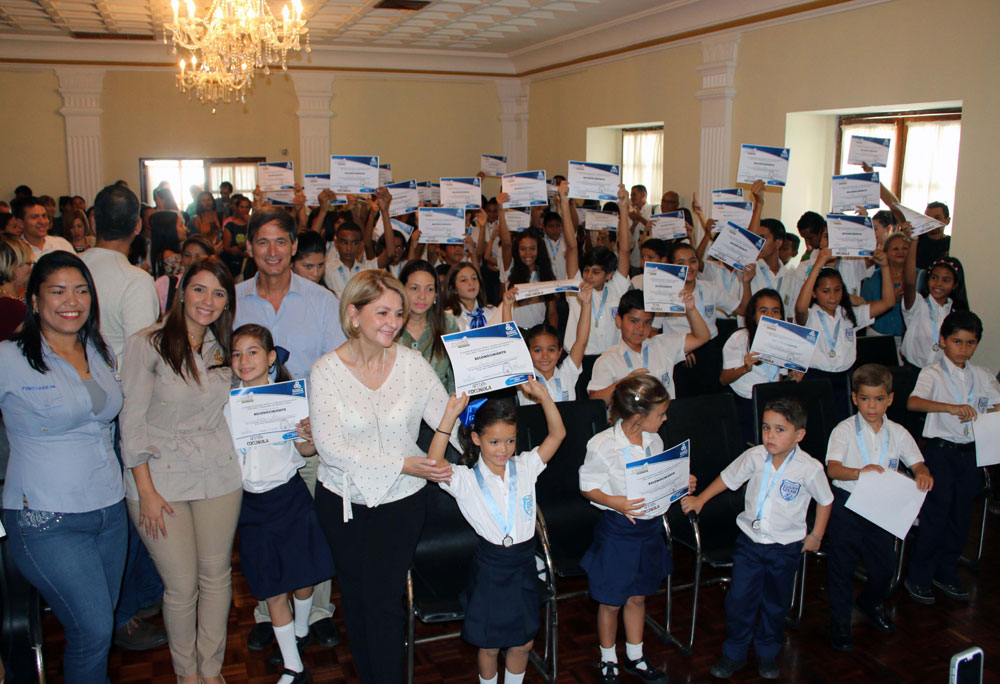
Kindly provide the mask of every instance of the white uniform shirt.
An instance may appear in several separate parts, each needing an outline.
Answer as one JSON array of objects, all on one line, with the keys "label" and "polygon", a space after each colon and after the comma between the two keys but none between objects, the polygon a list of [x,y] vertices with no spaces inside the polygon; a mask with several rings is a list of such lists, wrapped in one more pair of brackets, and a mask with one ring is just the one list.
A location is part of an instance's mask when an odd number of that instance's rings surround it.
[{"label": "white uniform shirt", "polygon": [[76,254],[75,250],[69,241],[61,237],[53,235],[45,235],[42,247],[38,248],[32,245],[25,240],[23,241],[29,246],[36,261],[43,255],[56,251],[65,251],[72,254]]},{"label": "white uniform shirt", "polygon": [[[502,309],[488,305],[483,308],[483,314],[486,320],[486,326],[496,325],[502,322]],[[464,304],[460,304],[462,310],[460,315],[454,317],[460,331],[466,331],[470,329],[473,316],[473,312],[467,309]]]},{"label": "white uniform shirt", "polygon": [[[868,269],[863,258],[839,258],[834,268],[839,271],[849,294],[860,296],[861,283],[868,274]],[[810,255],[810,260],[801,262],[796,270],[796,274],[801,284],[804,284],[810,274],[818,251],[814,250]]]},{"label": "white uniform shirt", "polygon": [[[597,434],[588,441],[585,460],[579,471],[579,485],[581,491],[599,490],[610,496],[623,496],[627,495],[625,477],[626,463],[662,453],[664,449],[662,440],[657,433],[642,432],[642,446],[632,444],[624,434],[620,419],[611,427]],[[651,519],[659,516],[656,514],[648,513],[637,517],[641,519]],[[596,507],[603,510],[612,510],[605,506],[591,502]]]},{"label": "white uniform shirt", "polygon": [[563,280],[568,279],[566,261],[566,251],[565,242],[561,234],[557,240],[553,240],[546,235],[543,240],[547,249],[554,275],[556,280]]},{"label": "white uniform shirt", "polygon": [[712,260],[706,260],[704,272],[699,275],[699,281],[712,283],[725,294],[729,306],[723,311],[715,312],[718,317],[725,318],[734,318],[733,312],[742,298],[744,284],[741,273],[727,267],[722,263]]},{"label": "white uniform shirt", "polygon": [[794,313],[794,308],[801,286],[793,271],[779,261],[779,268],[777,273],[772,273],[770,269],[764,260],[758,259],[756,263],[756,272],[750,283],[751,295],[763,289],[768,288],[778,291],[782,298],[786,317],[791,317]]},{"label": "white uniform shirt", "polygon": [[[591,291],[591,325],[585,355],[599,355],[620,341],[621,333],[615,322],[615,317],[621,297],[629,290],[630,282],[617,269],[601,291]],[[570,352],[576,339],[576,332],[581,310],[578,296],[570,295],[567,299],[569,310],[564,340],[564,348]],[[603,311],[601,308],[602,300],[604,304]]]},{"label": "white uniform shirt", "polygon": [[[750,372],[746,373],[733,382],[729,386],[737,395],[745,399],[752,399],[752,388],[757,384],[774,382],[787,373],[785,369],[762,362],[753,366]],[[748,332],[744,327],[735,331],[728,339],[723,347],[723,369],[736,369],[744,366],[744,357],[748,352],[747,340]]]},{"label": "white uniform shirt", "polygon": [[[505,535],[493,514],[478,483],[474,469],[465,466],[453,465],[451,483],[441,482],[439,486],[455,498],[462,514],[480,537],[495,545],[502,545]],[[535,493],[535,482],[546,465],[541,459],[536,448],[519,454],[512,459],[516,470],[514,517],[510,532],[514,544],[534,539],[536,514]],[[510,497],[511,461],[506,462],[503,480],[491,471],[480,457],[477,463],[486,488],[492,497],[501,516],[507,521]]]},{"label": "white uniform shirt", "polygon": [[[817,343],[809,367],[829,372],[838,372],[848,370],[856,361],[856,331],[865,328],[875,320],[870,316],[870,304],[852,307],[858,324],[852,327],[850,320],[844,316],[843,307],[837,306],[836,316],[832,317],[821,309],[818,304],[813,304],[809,310],[806,326],[819,332]],[[827,330],[833,339],[834,357],[829,356],[831,346],[827,337]]]},{"label": "white uniform shirt", "polygon": [[[768,454],[763,444],[746,450],[719,475],[729,489],[735,491],[746,482],[745,508],[737,518],[737,526],[754,542],[762,544],[787,544],[804,540],[807,534],[806,520],[810,499],[815,499],[819,505],[831,505],[833,496],[822,464],[797,447],[779,479],[775,478],[776,471],[768,461]],[[767,484],[768,479],[772,480],[770,492],[764,501],[759,530],[753,530],[752,523],[757,517],[758,496],[762,486]]]},{"label": "white uniform shirt", "polygon": [[[546,380],[535,369],[535,377],[547,390],[551,398],[556,402],[576,401],[575,387],[583,368],[576,366],[568,355],[554,370],[552,377]],[[517,395],[519,406],[532,405],[537,402],[518,391]]]},{"label": "white uniform shirt", "polygon": [[363,256],[355,260],[353,267],[349,268],[341,262],[340,258],[335,246],[331,245],[326,254],[324,276],[324,283],[340,299],[349,280],[355,275],[363,270],[376,269],[378,260],[366,261]]},{"label": "white uniform shirt", "polygon": [[[647,228],[646,224],[637,221],[635,226],[632,231],[631,244],[630,266],[633,268],[638,268],[641,260],[641,244],[640,236]],[[653,212],[653,205],[647,201],[639,211],[640,215],[649,222]],[[627,218],[631,228],[631,218]]]},{"label": "white uniform shirt", "polygon": [[935,346],[939,344],[941,324],[952,309],[953,302],[950,298],[943,307],[939,306],[930,295],[923,297],[918,295],[908,310],[905,304],[901,307],[905,330],[902,340],[901,351],[906,360],[922,369],[940,360],[944,355],[940,347],[935,351]]},{"label": "white uniform shirt", "polygon": [[[1000,402],[1000,385],[987,369],[967,362],[965,368],[959,368],[943,355],[941,360],[922,369],[911,395],[932,401],[950,404],[971,404],[978,413],[984,413]],[[974,423],[961,423],[958,417],[945,413],[927,413],[923,433],[924,438],[940,438],[959,444],[974,442]]]},{"label": "white uniform shirt", "polygon": [[[533,297],[515,302],[513,307],[512,316],[517,326],[523,329],[529,329],[541,323],[545,322],[547,310],[546,303],[543,297]],[[531,273],[530,284],[539,282],[539,272],[536,270]],[[510,269],[507,270],[504,282],[509,284]]]},{"label": "white uniform shirt", "polygon": [[[709,330],[711,340],[718,336],[716,319],[735,309],[739,302],[740,292],[736,293],[735,300],[731,293],[727,293],[721,286],[706,279],[697,279],[693,291],[694,301]],[[663,334],[686,334],[691,332],[686,314],[680,313],[669,313],[663,315],[662,324]]]},{"label": "white uniform shirt", "polygon": [[[826,462],[839,461],[843,466],[851,468],[862,468],[870,462],[891,470],[898,470],[900,461],[908,467],[924,461],[915,441],[908,431],[901,425],[890,420],[884,416],[881,428],[877,434],[859,414],[855,415],[840,422],[831,433],[826,456]],[[831,479],[831,485],[852,493],[857,485],[857,480],[841,480]],[[869,461],[866,463],[858,443],[858,427],[866,448]],[[880,462],[883,441],[888,436],[885,462]]]},{"label": "white uniform shirt", "polygon": [[665,333],[643,340],[640,352],[632,351],[623,339],[600,356],[595,363],[591,379],[587,388],[588,392],[605,389],[626,376],[634,370],[646,368],[652,376],[660,380],[672,398],[676,396],[672,383],[672,375],[674,366],[684,360],[685,335]]}]

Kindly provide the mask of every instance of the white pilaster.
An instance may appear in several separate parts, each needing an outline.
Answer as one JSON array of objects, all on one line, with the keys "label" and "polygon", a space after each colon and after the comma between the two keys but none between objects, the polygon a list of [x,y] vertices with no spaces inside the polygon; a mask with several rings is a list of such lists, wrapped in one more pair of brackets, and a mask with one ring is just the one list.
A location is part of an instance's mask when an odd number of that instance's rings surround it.
[{"label": "white pilaster", "polygon": [[515,79],[499,79],[495,81],[501,108],[499,119],[501,123],[502,143],[504,154],[508,159],[508,169],[513,172],[527,170],[528,131],[527,130],[529,91],[529,83],[527,79]]},{"label": "white pilaster", "polygon": [[330,137],[330,122],[333,114],[330,104],[334,74],[329,72],[309,72],[289,71],[298,98],[299,108],[297,112],[300,130],[300,150],[298,167],[299,175],[306,173],[329,173]]},{"label": "white pilaster", "polygon": [[732,183],[730,176],[733,101],[737,92],[733,86],[740,35],[736,33],[708,38],[702,42],[703,63],[697,67],[702,79],[702,87],[696,94],[702,105],[700,148],[700,163],[699,194],[706,209],[711,205],[709,200],[712,189],[730,187]]},{"label": "white pilaster", "polygon": [[63,99],[63,106],[58,112],[64,117],[68,168],[69,192],[84,197],[89,205],[104,185],[103,170],[100,99],[102,94],[105,69],[88,67],[57,67],[55,71],[59,81],[59,91]]}]

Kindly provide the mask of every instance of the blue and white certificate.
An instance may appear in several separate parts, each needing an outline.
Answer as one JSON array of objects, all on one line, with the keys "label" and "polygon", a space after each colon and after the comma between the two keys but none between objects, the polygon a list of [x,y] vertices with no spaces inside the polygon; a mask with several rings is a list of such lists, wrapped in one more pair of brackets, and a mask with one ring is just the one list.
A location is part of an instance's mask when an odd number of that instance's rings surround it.
[{"label": "blue and white certificate", "polygon": [[573,198],[598,200],[602,201],[617,200],[617,194],[621,181],[620,166],[616,164],[605,164],[575,161],[569,161],[567,178],[569,185],[569,196]]},{"label": "blue and white certificate", "polygon": [[[312,206],[320,205],[319,194],[325,190],[330,188],[330,174],[304,174],[304,191],[307,205]],[[331,204],[345,204],[347,200],[338,196],[336,201],[332,201]]]},{"label": "blue and white certificate", "polygon": [[904,216],[905,221],[911,224],[913,229],[911,235],[915,237],[930,232],[945,225],[941,222],[937,220],[897,203],[896,207]]},{"label": "blue and white certificate", "polygon": [[578,280],[568,279],[566,280],[558,280],[533,283],[522,283],[514,286],[515,298],[516,301],[558,293],[578,293],[580,284]]},{"label": "blue and white certificate", "polygon": [[659,263],[647,261],[644,266],[643,281],[643,299],[645,311],[655,313],[685,313],[685,305],[680,297],[686,281],[688,266]]},{"label": "blue and white certificate", "polygon": [[880,200],[880,181],[878,172],[869,173],[838,175],[832,176],[831,195],[831,213],[838,213],[852,212],[859,206],[866,208],[878,208]]},{"label": "blue and white certificate", "polygon": [[481,182],[480,177],[451,177],[440,179],[440,203],[446,207],[459,207],[463,209],[479,209],[482,205]]},{"label": "blue and white certificate", "polygon": [[499,155],[481,154],[481,165],[480,169],[486,176],[501,176],[507,173],[507,156]]},{"label": "blue and white certificate", "polygon": [[[407,223],[398,220],[394,218],[390,218],[390,224],[394,230],[400,232],[408,241],[413,231],[414,227]],[[373,228],[373,238],[376,240],[382,236],[383,233],[382,220],[377,220]]]},{"label": "blue and white certificate", "polygon": [[762,362],[791,370],[804,372],[808,370],[818,338],[818,331],[813,329],[765,316],[760,318],[750,351],[759,354]]},{"label": "blue and white certificate", "polygon": [[687,237],[685,214],[681,211],[676,211],[652,215],[649,226],[651,237],[666,240],[683,239]]},{"label": "blue and white certificate", "polygon": [[867,217],[838,214],[830,214],[826,216],[828,231],[828,245],[834,257],[871,257],[876,247],[876,239],[871,219]]},{"label": "blue and white certificate", "polygon": [[618,229],[618,214],[613,212],[600,211],[596,210],[586,210],[586,214],[584,224],[586,230],[595,231],[606,230],[610,232],[616,232]]},{"label": "blue and white certificate", "polygon": [[731,189],[718,189],[712,190],[711,197],[712,204],[730,202],[744,202],[743,188],[733,188]]},{"label": "blue and white certificate", "polygon": [[725,224],[731,222],[743,228],[749,228],[752,215],[753,206],[751,202],[737,201],[713,203],[712,208],[712,218],[716,219],[717,223]]},{"label": "blue and white certificate", "polygon": [[294,172],[293,162],[258,162],[258,183],[266,200],[274,205],[291,205],[294,197]]},{"label": "blue and white certificate", "polygon": [[411,213],[417,210],[419,203],[419,196],[415,179],[396,183],[391,183],[385,186],[389,191],[392,197],[389,209],[390,216],[399,216]]},{"label": "blue and white certificate", "polygon": [[514,232],[521,232],[528,228],[530,224],[530,213],[517,209],[507,209],[505,212],[505,219],[509,231]]},{"label": "blue and white certificate", "polygon": [[393,182],[393,177],[390,163],[379,163],[379,186],[387,186]]},{"label": "blue and white certificate", "polygon": [[755,234],[731,222],[725,225],[707,252],[706,257],[712,257],[738,270],[742,270],[745,265],[755,263],[766,240],[762,237]]},{"label": "blue and white certificate", "polygon": [[418,242],[424,244],[463,244],[466,233],[465,220],[465,209],[460,207],[422,207],[417,210],[418,226],[420,233]]},{"label": "blue and white certificate", "polygon": [[853,165],[860,165],[865,162],[874,167],[887,167],[891,139],[865,136],[852,136],[849,145],[848,158],[847,163]]},{"label": "blue and white certificate", "polygon": [[789,148],[771,147],[758,145],[742,144],[740,154],[737,175],[737,183],[751,184],[757,180],[763,180],[766,185],[782,187],[786,185],[790,152]]},{"label": "blue and white certificate", "polygon": [[690,439],[659,454],[634,460],[625,464],[626,495],[629,500],[644,499],[642,514],[636,517],[643,519],[651,519],[665,514],[672,503],[689,494],[690,472]]},{"label": "blue and white certificate", "polygon": [[347,194],[362,194],[375,193],[379,185],[379,157],[372,155],[359,156],[339,155],[331,155],[330,186],[338,195]]},{"label": "blue and white certificate", "polygon": [[440,185],[429,181],[423,181],[417,183],[418,196],[420,203],[440,204]]},{"label": "blue and white certificate", "polygon": [[533,377],[533,366],[530,354],[516,324],[509,322],[443,335],[442,340],[450,359],[455,378],[456,397],[464,393],[470,396],[523,384]]},{"label": "blue and white certificate", "polygon": [[295,425],[309,416],[307,382],[304,378],[285,382],[230,390],[229,398],[230,424],[234,446],[239,451],[255,446],[280,443],[298,438]]},{"label": "blue and white certificate", "polygon": [[502,192],[510,195],[508,202],[502,204],[504,208],[513,208],[539,206],[548,206],[548,200],[546,192],[546,174],[544,170],[537,170],[502,175]]}]

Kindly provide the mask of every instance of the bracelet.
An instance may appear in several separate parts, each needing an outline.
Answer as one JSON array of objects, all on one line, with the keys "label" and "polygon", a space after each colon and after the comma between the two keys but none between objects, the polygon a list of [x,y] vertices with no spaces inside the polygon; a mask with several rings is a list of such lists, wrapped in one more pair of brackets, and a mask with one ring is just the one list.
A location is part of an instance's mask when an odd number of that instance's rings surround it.
[{"label": "bracelet", "polygon": [[813,538],[820,542],[822,542],[822,538],[817,536],[810,532],[809,531],[808,536],[814,537]]},{"label": "bracelet", "polygon": [[441,434],[444,434],[449,436],[450,437],[451,436],[451,432],[444,431],[437,428],[435,428],[435,431]]}]

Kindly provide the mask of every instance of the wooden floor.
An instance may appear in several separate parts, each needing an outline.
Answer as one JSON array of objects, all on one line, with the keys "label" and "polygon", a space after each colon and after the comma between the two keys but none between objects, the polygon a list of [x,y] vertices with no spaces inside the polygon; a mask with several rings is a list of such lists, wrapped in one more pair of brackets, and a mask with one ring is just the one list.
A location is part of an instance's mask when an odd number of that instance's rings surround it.
[{"label": "wooden floor", "polygon": [[[855,650],[851,655],[834,652],[826,643],[828,619],[825,592],[825,566],[822,560],[810,561],[805,614],[800,630],[786,630],[784,648],[779,658],[783,681],[817,683],[911,682],[945,684],[950,655],[976,644],[986,652],[986,682],[1000,682],[1000,575],[998,571],[1000,518],[989,516],[985,555],[978,571],[961,571],[972,597],[968,604],[956,603],[939,594],[936,606],[922,606],[913,602],[901,587],[890,599],[888,609],[899,629],[889,637],[877,632],[855,613]],[[718,585],[704,590],[694,655],[686,658],[677,648],[661,644],[647,631],[646,654],[669,674],[672,682],[710,682],[709,668],[719,656],[724,636],[723,589]],[[586,596],[559,602],[559,682],[596,682],[597,651],[594,603]],[[248,652],[244,643],[252,623],[253,600],[237,567],[234,576],[234,608],[229,624],[228,649],[223,673],[229,684],[272,684],[278,675],[266,662],[269,653]],[[416,682],[476,683],[475,649],[456,638],[417,646]],[[166,646],[151,652],[128,652],[116,647],[111,650],[110,681],[132,684],[175,684]],[[303,656],[316,683],[358,682],[347,643],[329,651],[312,645]],[[60,661],[64,644],[59,622],[49,614],[45,622],[46,638],[44,652],[49,683],[61,684]],[[684,550],[676,550],[677,582],[689,581],[692,557]],[[677,599],[675,621],[690,617],[690,592]],[[760,681],[752,661],[733,681]],[[657,598],[650,603],[650,613],[661,620],[664,612],[663,599]],[[560,584],[560,591],[585,588],[577,579]],[[418,624],[418,637],[436,632],[433,628]],[[541,681],[529,666],[526,682]],[[619,637],[619,658],[623,658],[623,637]],[[623,682],[639,681],[623,674]]]}]

